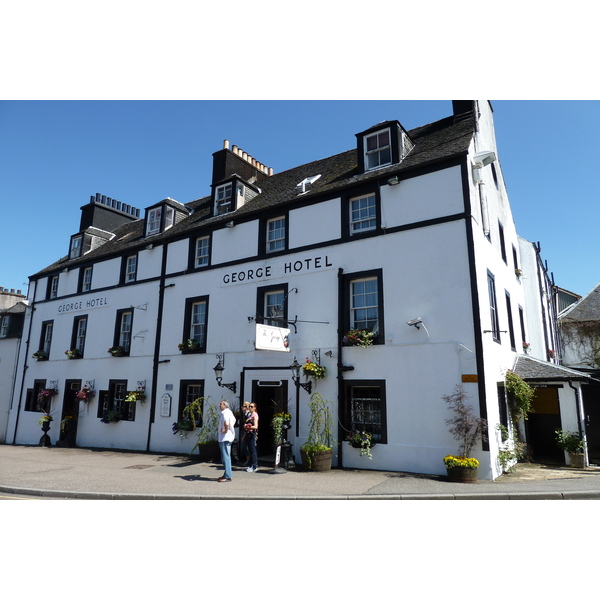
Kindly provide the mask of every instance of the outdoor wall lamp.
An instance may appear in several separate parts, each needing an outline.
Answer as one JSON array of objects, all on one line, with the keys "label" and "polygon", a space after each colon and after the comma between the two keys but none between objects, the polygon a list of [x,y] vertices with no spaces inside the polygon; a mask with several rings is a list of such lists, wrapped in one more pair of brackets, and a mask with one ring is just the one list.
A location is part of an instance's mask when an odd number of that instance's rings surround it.
[{"label": "outdoor wall lamp", "polygon": [[224,387],[230,390],[235,394],[237,386],[236,382],[228,383],[222,383],[222,377],[224,369],[223,363],[224,361],[224,354],[217,355],[218,362],[214,369],[217,383],[220,387]]},{"label": "outdoor wall lamp", "polygon": [[303,383],[300,382],[300,375],[301,365],[297,361],[296,357],[294,357],[294,361],[290,368],[292,372],[292,378],[296,385],[296,387],[302,387],[306,392],[310,394],[312,389],[312,382],[310,381]]}]

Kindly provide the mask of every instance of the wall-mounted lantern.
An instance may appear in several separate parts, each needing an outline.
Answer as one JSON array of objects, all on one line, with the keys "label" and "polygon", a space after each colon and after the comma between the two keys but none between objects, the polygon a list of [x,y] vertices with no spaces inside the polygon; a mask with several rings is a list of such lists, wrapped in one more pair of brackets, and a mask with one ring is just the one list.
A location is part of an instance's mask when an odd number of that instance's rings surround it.
[{"label": "wall-mounted lantern", "polygon": [[302,387],[306,392],[310,394],[312,389],[312,382],[310,381],[303,383],[300,382],[300,375],[301,365],[297,361],[296,357],[294,357],[294,361],[290,368],[292,372],[292,378],[295,383],[297,387]]},{"label": "wall-mounted lantern", "polygon": [[235,394],[237,387],[236,382],[228,383],[222,383],[222,377],[224,369],[224,354],[217,354],[218,363],[214,368],[217,383],[221,387],[225,387],[230,390]]}]

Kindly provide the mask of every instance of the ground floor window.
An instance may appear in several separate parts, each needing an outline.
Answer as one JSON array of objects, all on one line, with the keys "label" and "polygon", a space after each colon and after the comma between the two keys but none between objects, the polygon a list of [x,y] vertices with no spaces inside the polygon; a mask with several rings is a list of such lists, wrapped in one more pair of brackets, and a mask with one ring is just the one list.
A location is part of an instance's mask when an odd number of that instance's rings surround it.
[{"label": "ground floor window", "polygon": [[385,382],[381,380],[363,381],[346,381],[345,386],[344,419],[346,432],[365,431],[373,434],[374,441],[378,443],[387,443],[386,407],[385,388]]},{"label": "ground floor window", "polygon": [[35,380],[33,388],[28,388],[26,394],[25,411],[40,412],[49,411],[50,407],[49,405],[43,405],[38,396],[41,391],[46,388],[46,380],[40,380]]},{"label": "ground floor window", "polygon": [[99,396],[100,400],[98,404],[98,417],[102,419],[110,422],[118,420],[135,421],[135,412],[136,402],[126,402],[125,399],[127,395],[127,380],[111,380],[109,383],[109,389],[100,392]]},{"label": "ground floor window", "polygon": [[[183,421],[184,417],[183,411],[186,406],[190,405],[193,401],[203,398],[204,390],[204,380],[183,380],[180,384],[180,395],[178,413],[178,421]],[[196,414],[195,425],[197,427],[202,427],[202,417],[197,415]],[[203,408],[203,401],[202,403],[202,410]]]}]

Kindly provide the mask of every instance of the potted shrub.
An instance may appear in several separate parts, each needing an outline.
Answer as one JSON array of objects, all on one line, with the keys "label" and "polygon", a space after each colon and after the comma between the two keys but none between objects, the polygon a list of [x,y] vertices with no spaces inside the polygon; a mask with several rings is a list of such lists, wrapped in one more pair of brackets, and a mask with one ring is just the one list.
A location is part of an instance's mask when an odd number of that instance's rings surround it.
[{"label": "potted shrub", "polygon": [[486,440],[487,428],[487,421],[474,415],[474,408],[466,403],[467,397],[462,385],[456,385],[455,390],[452,394],[443,396],[442,399],[448,404],[448,408],[454,412],[454,416],[446,421],[450,432],[456,440],[460,442],[457,456],[449,455],[443,458],[448,477],[451,481],[464,482],[477,482],[477,472],[480,462],[476,459],[469,456],[471,452],[479,439]]},{"label": "potted shrub", "polygon": [[585,468],[585,451],[586,443],[580,433],[565,431],[559,429],[555,431],[557,444],[558,444],[559,448],[568,453],[571,466],[575,468]]},{"label": "potted shrub", "polygon": [[309,434],[307,442],[300,449],[303,467],[308,470],[313,471],[324,471],[331,470],[333,442],[333,433],[332,402],[323,399],[321,395],[317,393],[313,393],[310,398],[308,405],[311,412],[311,417],[309,425]]},{"label": "potted shrub", "polygon": [[194,450],[198,447],[198,455],[200,460],[206,462],[215,462],[220,460],[220,449],[219,451],[217,432],[219,420],[219,411],[217,407],[205,401],[200,403],[203,398],[199,398],[193,402],[197,404],[195,409],[191,409],[186,412],[187,406],[184,410],[184,413],[191,415],[195,414],[198,418],[198,414],[202,419],[202,426],[198,428],[199,432],[197,437],[197,441],[189,454],[193,454]]},{"label": "potted shrub", "polygon": [[361,431],[355,431],[347,434],[346,440],[352,447],[360,450],[360,456],[366,456],[370,459],[372,459],[371,449],[375,444],[372,433]]},{"label": "potted shrub", "polygon": [[273,440],[275,446],[279,445],[286,441],[287,437],[287,430],[291,428],[291,415],[286,412],[275,413],[272,419],[271,424],[273,432]]}]

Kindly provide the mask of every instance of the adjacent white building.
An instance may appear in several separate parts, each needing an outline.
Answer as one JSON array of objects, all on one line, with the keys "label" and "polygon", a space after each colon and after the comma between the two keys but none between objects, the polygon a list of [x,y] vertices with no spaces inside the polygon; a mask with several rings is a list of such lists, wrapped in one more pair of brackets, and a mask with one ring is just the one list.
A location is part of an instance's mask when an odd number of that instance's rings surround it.
[{"label": "adjacent white building", "polygon": [[[384,121],[356,135],[352,150],[277,174],[228,141],[214,156],[211,194],[185,205],[169,198],[141,210],[96,194],[83,208],[80,229],[72,236],[68,256],[31,277],[26,325],[27,338],[20,352],[20,368],[26,375],[15,384],[7,441],[22,444],[36,443],[40,436],[38,392],[49,387],[59,390],[50,407],[55,420],[49,434],[59,441],[59,423],[66,415],[77,420],[75,442],[80,446],[188,453],[196,437],[173,435],[173,423],[181,420],[184,406],[198,396],[216,405],[222,396],[233,402],[256,401],[262,421],[258,453],[272,453],[269,424],[272,413],[286,410],[293,418],[289,436],[297,459],[308,432],[308,392],[293,381],[290,364],[307,358],[327,368],[327,378],[312,382],[312,389],[333,402],[339,443],[335,459],[337,466],[444,474],[443,456],[458,452],[445,421],[451,416],[441,398],[462,384],[478,414],[489,421],[490,437],[474,454],[481,462],[479,476],[490,479],[499,476],[497,425],[504,420],[502,386],[506,370],[515,368],[517,356],[561,368],[547,350],[556,348],[554,314],[544,314],[532,273],[539,253],[516,234],[495,141],[492,107],[487,101],[454,101],[450,117],[406,132],[398,120]],[[377,442],[371,462],[343,441],[348,431],[371,430]],[[278,350],[257,350],[259,324],[290,331]],[[350,346],[343,339],[349,329],[367,329],[375,333],[375,343],[369,348]],[[146,402],[125,402],[126,393],[144,388]],[[96,392],[87,404],[75,398],[85,384]],[[216,381],[214,368],[219,360],[224,367],[222,381]],[[122,419],[114,424],[101,421],[116,411]],[[35,351],[46,352],[39,361],[31,357]],[[190,339],[193,348],[179,350]]]}]

